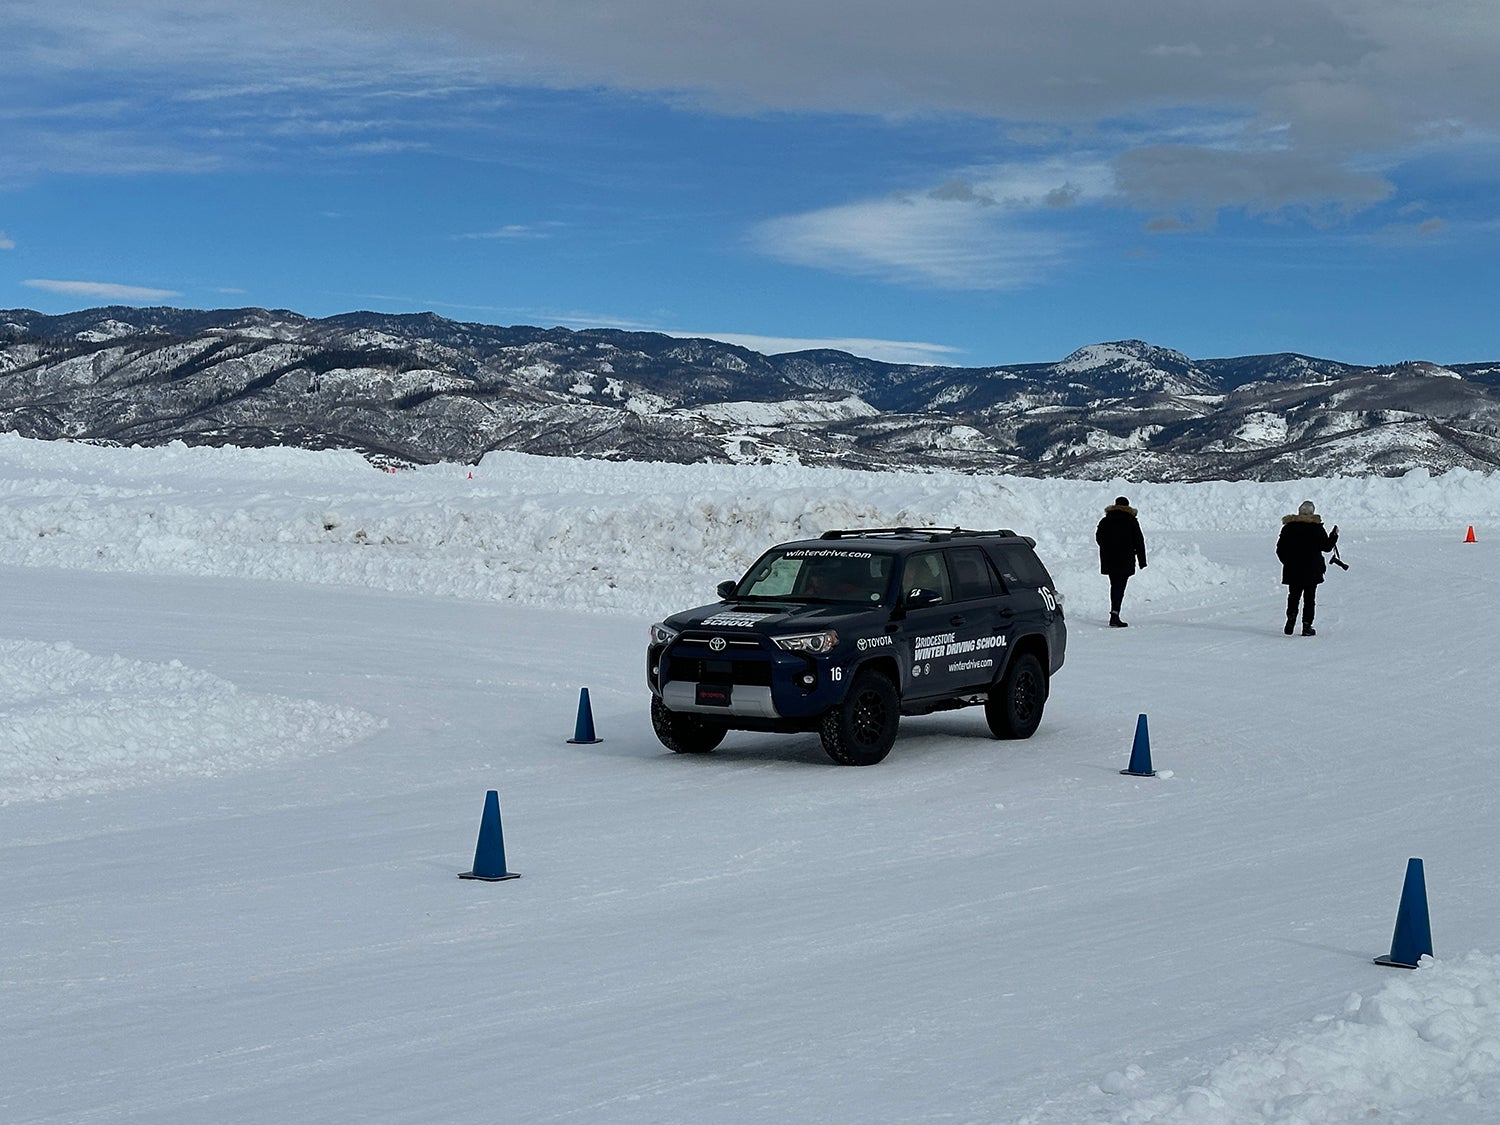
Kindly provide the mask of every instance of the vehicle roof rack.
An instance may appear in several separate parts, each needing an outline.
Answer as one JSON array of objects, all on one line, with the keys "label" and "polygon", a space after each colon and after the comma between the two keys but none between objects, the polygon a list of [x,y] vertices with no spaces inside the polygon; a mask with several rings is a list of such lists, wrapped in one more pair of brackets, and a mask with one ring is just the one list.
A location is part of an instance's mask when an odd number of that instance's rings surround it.
[{"label": "vehicle roof rack", "polygon": [[895,527],[894,528],[836,529],[823,532],[819,539],[834,540],[850,538],[874,538],[907,539],[932,542],[959,538],[989,536],[1018,537],[1016,532],[1010,529],[976,530],[955,527],[949,528]]}]

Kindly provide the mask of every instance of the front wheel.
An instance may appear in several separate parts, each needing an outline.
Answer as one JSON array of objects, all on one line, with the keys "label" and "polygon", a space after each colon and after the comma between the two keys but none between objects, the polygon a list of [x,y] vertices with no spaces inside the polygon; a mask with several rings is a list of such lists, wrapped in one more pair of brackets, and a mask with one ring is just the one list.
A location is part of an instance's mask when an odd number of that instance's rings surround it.
[{"label": "front wheel", "polygon": [[830,758],[842,765],[863,766],[877,764],[887,756],[895,740],[900,716],[900,700],[896,687],[886,675],[870,670],[856,675],[843,701],[828,711],[823,717],[820,731],[823,747]]},{"label": "front wheel", "polygon": [[667,748],[678,753],[707,753],[716,748],[726,735],[727,729],[724,725],[693,714],[670,711],[659,697],[653,696],[651,706],[651,715],[653,728],[660,742]]},{"label": "front wheel", "polygon": [[1047,691],[1045,675],[1039,660],[1032,653],[1023,653],[1013,660],[1000,685],[991,691],[985,706],[986,718],[994,737],[1004,739],[1028,739],[1040,725]]}]

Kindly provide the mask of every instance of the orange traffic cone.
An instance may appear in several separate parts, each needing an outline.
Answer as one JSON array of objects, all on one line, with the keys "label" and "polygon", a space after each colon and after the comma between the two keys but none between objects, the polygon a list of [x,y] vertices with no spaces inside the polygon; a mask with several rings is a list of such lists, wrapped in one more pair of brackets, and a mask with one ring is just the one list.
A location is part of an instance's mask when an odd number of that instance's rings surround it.
[{"label": "orange traffic cone", "polygon": [[1474,528],[1471,524],[1468,528],[1466,537],[1464,541],[1466,543],[1473,543],[1477,541],[1475,535]]}]

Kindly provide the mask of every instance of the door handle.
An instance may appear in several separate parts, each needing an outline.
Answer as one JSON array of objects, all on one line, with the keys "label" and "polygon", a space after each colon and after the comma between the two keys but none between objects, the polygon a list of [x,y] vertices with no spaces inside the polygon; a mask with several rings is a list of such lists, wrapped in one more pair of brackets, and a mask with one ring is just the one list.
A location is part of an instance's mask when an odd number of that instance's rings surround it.
[{"label": "door handle", "polygon": [[964,616],[960,615],[955,615],[950,618],[949,624],[956,627],[961,626],[966,622]]}]

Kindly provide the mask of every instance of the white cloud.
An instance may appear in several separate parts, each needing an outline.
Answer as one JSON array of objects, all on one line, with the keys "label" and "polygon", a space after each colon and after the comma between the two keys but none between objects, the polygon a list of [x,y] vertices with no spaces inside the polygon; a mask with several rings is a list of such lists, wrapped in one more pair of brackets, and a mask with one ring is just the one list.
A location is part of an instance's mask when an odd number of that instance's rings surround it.
[{"label": "white cloud", "polygon": [[510,224],[491,230],[458,234],[451,237],[456,240],[517,240],[550,238],[550,232],[537,226],[521,224]]},{"label": "white cloud", "polygon": [[0,250],[7,250],[14,249],[16,244],[13,239],[7,236],[4,231],[0,231]]},{"label": "white cloud", "polygon": [[912,282],[939,288],[975,290],[1010,289],[1038,281],[1067,258],[1074,247],[1073,237],[1050,227],[1036,217],[1109,197],[1114,182],[1106,165],[1095,161],[1057,161],[969,169],[926,190],[847,204],[768,220],[753,231],[753,243],[762,253],[785,262],[895,282]]},{"label": "white cloud", "polygon": [[1060,259],[1062,248],[1057,238],[1036,232],[1004,231],[996,221],[929,199],[919,202],[891,198],[852,204],[769,220],[754,232],[755,245],[767,256],[789,263],[894,282],[917,282],[945,289],[1011,289],[1040,278],[1046,266]]},{"label": "white cloud", "polygon": [[64,295],[127,302],[158,300],[180,297],[184,295],[177,291],[104,282],[44,279],[26,279],[22,283],[29,287]]}]

